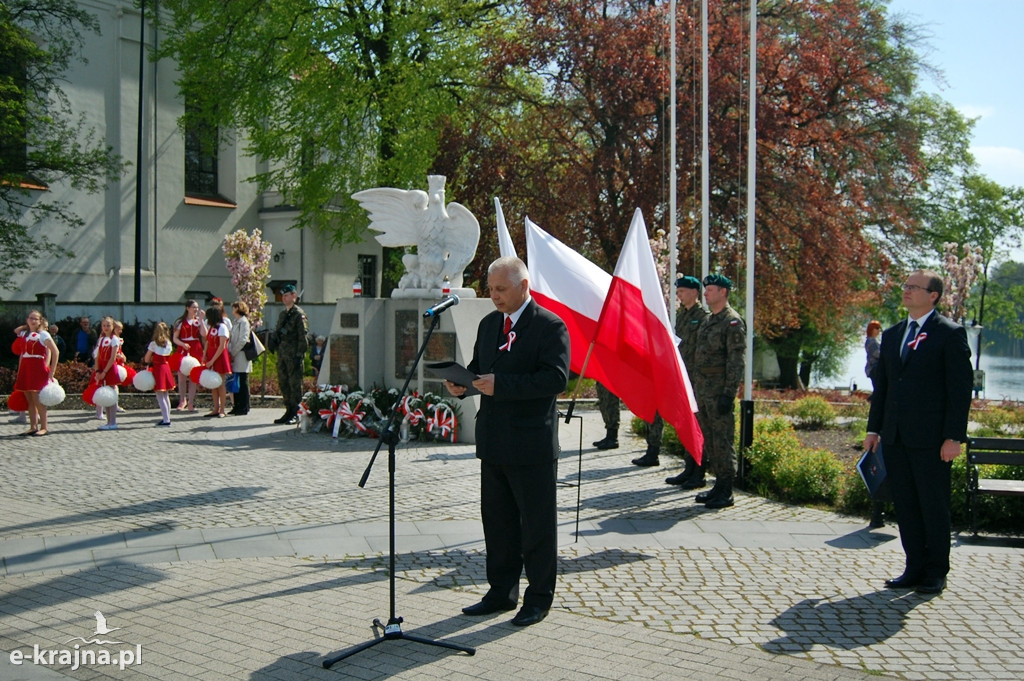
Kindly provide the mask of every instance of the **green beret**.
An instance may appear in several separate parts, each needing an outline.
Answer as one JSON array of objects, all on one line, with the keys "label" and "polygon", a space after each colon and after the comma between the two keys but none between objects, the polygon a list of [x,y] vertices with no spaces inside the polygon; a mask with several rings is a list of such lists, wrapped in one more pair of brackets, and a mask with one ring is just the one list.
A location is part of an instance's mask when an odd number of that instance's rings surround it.
[{"label": "green beret", "polygon": [[693,289],[699,291],[701,290],[701,284],[700,280],[692,276],[684,276],[677,279],[675,283],[676,288],[684,288]]},{"label": "green beret", "polygon": [[710,274],[704,278],[703,283],[705,287],[710,285],[717,286],[731,290],[733,283],[729,278],[721,274]]}]

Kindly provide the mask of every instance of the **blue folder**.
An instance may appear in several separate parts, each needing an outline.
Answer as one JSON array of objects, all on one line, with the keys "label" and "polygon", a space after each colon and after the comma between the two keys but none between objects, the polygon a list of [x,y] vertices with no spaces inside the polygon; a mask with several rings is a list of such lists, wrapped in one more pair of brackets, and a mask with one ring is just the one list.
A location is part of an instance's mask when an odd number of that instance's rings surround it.
[{"label": "blue folder", "polygon": [[857,468],[872,498],[884,501],[889,499],[890,495],[886,483],[886,471],[880,442],[873,451],[865,451],[857,464]]}]

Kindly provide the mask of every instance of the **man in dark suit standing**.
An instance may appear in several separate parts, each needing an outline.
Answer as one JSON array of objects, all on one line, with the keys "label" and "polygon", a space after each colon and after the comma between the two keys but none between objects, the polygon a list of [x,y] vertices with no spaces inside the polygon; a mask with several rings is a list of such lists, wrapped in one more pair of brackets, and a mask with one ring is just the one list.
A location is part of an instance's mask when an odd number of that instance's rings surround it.
[{"label": "man in dark suit standing", "polygon": [[[476,616],[511,610],[518,605],[519,583],[524,567],[528,583],[521,608],[511,623],[524,627],[542,621],[551,607],[556,579],[557,536],[556,469],[558,450],[556,397],[567,388],[570,345],[566,326],[558,317],[537,305],[529,295],[528,269],[517,257],[503,257],[493,262],[488,269],[489,296],[497,309],[481,320],[469,369],[478,377],[472,384],[482,394],[475,427],[477,456],[481,461],[481,513],[485,539],[488,592],[479,603],[463,608],[464,614]],[[461,397],[467,388],[447,382],[448,391]]]},{"label": "man in dark suit standing", "polygon": [[875,370],[876,386],[870,409],[864,448],[873,451],[880,442],[892,493],[901,540],[907,558],[903,575],[885,581],[888,588],[915,588],[919,593],[934,594],[944,590],[949,569],[950,537],[951,462],[960,454],[962,442],[966,439],[973,378],[965,329],[934,310],[943,292],[943,279],[933,271],[917,270],[905,280],[902,297],[909,318],[886,330],[882,336],[880,358]]}]

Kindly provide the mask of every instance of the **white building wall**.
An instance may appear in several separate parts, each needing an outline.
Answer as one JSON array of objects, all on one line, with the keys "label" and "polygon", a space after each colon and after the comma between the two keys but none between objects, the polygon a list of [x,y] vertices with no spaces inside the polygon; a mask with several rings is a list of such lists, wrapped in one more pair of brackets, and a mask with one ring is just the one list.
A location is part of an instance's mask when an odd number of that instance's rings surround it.
[{"label": "white building wall", "polygon": [[[141,302],[183,301],[186,291],[208,291],[227,300],[235,298],[220,246],[225,236],[238,229],[252,230],[259,227],[279,258],[271,264],[271,280],[295,280],[304,290],[303,301],[332,303],[339,297],[351,296],[358,253],[376,254],[380,265],[381,247],[372,239],[338,248],[312,230],[290,230],[295,213],[266,210],[276,205],[275,195],[261,196],[247,179],[257,172],[257,161],[243,153],[243,143],[220,149],[219,186],[220,195],[236,204],[232,207],[188,204],[184,191],[184,136],[176,123],[184,108],[176,86],[176,65],[165,60],[155,64],[147,58],[144,73],[144,124],[141,203],[142,229]],[[34,301],[37,293],[55,293],[59,301],[118,302],[134,300],[136,212],[137,142],[140,14],[132,3],[113,0],[81,0],[80,4],[99,19],[102,35],[84,34],[87,64],[75,63],[66,75],[65,94],[101,139],[130,164],[124,175],[93,196],[62,186],[51,186],[47,198],[69,201],[86,224],[63,237],[63,227],[45,223],[35,228],[75,253],[73,258],[41,257],[33,271],[16,278],[20,290],[2,292],[6,300]],[[150,20],[145,28],[147,45],[153,45],[154,29]]]}]

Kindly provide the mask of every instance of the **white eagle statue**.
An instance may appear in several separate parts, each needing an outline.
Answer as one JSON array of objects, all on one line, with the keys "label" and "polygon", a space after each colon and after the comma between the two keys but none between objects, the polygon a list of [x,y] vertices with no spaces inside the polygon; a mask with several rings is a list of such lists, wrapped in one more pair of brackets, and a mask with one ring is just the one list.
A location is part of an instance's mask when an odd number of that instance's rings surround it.
[{"label": "white eagle statue", "polygon": [[385,247],[416,246],[416,253],[408,253],[402,257],[406,270],[392,296],[402,298],[436,296],[443,288],[446,280],[452,292],[473,297],[472,289],[462,289],[463,271],[474,257],[479,240],[480,230],[478,221],[468,209],[456,202],[445,204],[445,176],[428,175],[428,192],[390,188],[374,188],[361,191],[351,195],[368,213],[371,221],[370,228],[381,233],[374,238]]}]

